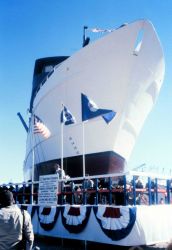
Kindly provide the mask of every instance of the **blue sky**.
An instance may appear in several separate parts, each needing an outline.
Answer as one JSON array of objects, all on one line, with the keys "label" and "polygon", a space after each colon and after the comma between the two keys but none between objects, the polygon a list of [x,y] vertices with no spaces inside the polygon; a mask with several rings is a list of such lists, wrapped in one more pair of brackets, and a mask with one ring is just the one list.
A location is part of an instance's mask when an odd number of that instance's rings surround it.
[{"label": "blue sky", "polygon": [[16,182],[24,180],[22,170],[25,151],[26,134],[16,114],[19,110],[26,121],[28,120],[27,111],[30,99],[33,70],[35,59],[48,56],[71,55],[82,47],[82,30],[83,26],[104,28],[111,29],[115,28],[126,22],[131,22],[141,18],[149,19],[153,23],[161,41],[164,50],[166,69],[164,83],[158,100],[153,110],[149,116],[138,139],[132,154],[129,166],[135,167],[143,163],[152,166],[157,166],[161,168],[172,169],[172,86],[171,82],[172,76],[172,1],[170,0],[69,0],[31,0],[27,1],[19,0],[0,0],[0,104],[0,183],[6,183],[10,181]]}]

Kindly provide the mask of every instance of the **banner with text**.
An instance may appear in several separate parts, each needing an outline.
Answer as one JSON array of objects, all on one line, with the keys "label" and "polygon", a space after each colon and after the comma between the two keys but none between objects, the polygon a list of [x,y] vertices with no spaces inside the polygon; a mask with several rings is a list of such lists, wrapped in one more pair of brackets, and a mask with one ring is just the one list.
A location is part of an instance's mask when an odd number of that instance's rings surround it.
[{"label": "banner with text", "polygon": [[58,176],[55,174],[51,175],[43,175],[39,177],[39,187],[38,200],[38,204],[41,205],[57,205],[57,201],[58,185]]}]

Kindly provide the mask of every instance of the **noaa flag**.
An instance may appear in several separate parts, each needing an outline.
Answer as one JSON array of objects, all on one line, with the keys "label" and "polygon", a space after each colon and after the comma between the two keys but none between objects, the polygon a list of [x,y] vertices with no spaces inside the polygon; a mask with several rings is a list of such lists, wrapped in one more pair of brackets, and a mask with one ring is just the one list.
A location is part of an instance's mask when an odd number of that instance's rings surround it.
[{"label": "noaa flag", "polygon": [[104,120],[108,123],[112,120],[116,113],[114,111],[106,109],[99,109],[95,103],[92,100],[88,99],[88,97],[82,93],[81,95],[82,109],[82,121],[84,121],[100,116],[102,116]]},{"label": "noaa flag", "polygon": [[117,112],[112,111],[104,115],[102,115],[102,117],[105,121],[107,124],[115,117],[116,113]]},{"label": "noaa flag", "polygon": [[75,119],[75,118],[68,109],[64,106],[63,105],[63,109],[61,113],[61,123],[64,123],[66,125],[74,124],[76,122]]}]

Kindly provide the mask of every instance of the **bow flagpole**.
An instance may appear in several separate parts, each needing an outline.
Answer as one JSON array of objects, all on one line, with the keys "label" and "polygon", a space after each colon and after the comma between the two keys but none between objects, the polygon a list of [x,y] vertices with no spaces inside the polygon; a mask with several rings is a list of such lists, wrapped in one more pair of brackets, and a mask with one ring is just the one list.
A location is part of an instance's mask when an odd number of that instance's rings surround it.
[{"label": "bow flagpole", "polygon": [[83,146],[83,176],[85,179],[85,122],[82,122],[82,132]]},{"label": "bow flagpole", "polygon": [[31,121],[31,131],[32,139],[31,137],[32,149],[32,189],[31,187],[32,193],[32,205],[33,203],[33,197],[34,187],[34,183],[35,175],[34,177],[35,163],[35,147],[38,145],[35,145],[35,134],[39,134],[43,136],[46,140],[47,139],[50,137],[51,133],[48,128],[47,128],[43,122],[38,116],[33,113],[32,112]]},{"label": "bow flagpole", "polygon": [[62,108],[63,106],[61,113],[61,168],[63,171],[64,167],[64,125],[70,125],[75,123],[75,121],[76,123],[75,118],[67,108],[62,103]]},{"label": "bow flagpole", "polygon": [[32,150],[32,178],[31,193],[31,204],[33,204],[33,198],[34,186],[33,181],[34,183],[34,171],[35,159],[34,144],[34,115],[32,112],[31,121],[31,130],[32,138],[31,136]]},{"label": "bow flagpole", "polygon": [[64,153],[64,139],[63,141],[64,133],[64,106],[62,103],[62,107],[61,120],[61,169],[63,172],[64,166],[64,159],[63,161]]}]

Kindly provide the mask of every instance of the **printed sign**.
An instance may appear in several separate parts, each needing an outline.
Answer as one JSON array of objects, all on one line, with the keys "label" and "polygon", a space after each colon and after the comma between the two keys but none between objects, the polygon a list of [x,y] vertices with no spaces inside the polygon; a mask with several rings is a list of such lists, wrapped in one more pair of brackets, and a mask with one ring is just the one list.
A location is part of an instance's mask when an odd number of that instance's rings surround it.
[{"label": "printed sign", "polygon": [[39,177],[39,187],[38,200],[38,204],[41,205],[57,205],[57,201],[58,185],[58,176],[55,174],[51,175],[43,175]]}]

